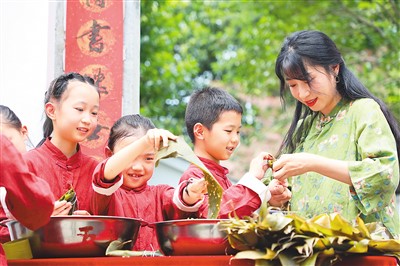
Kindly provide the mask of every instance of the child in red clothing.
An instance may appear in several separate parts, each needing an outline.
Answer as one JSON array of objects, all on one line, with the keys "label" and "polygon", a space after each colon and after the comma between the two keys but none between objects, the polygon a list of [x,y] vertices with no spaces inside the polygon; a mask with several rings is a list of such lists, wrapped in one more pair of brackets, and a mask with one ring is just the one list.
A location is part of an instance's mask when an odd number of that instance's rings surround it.
[{"label": "child in red clothing", "polygon": [[[94,169],[98,163],[95,159],[82,153],[79,144],[81,142],[88,138],[97,126],[100,94],[92,78],[75,73],[68,73],[60,76],[51,82],[48,90],[45,95],[45,107],[46,119],[43,126],[44,134],[44,138],[37,148],[27,152],[24,157],[31,171],[47,181],[56,199],[60,198],[64,193],[72,187],[76,192],[79,211],[74,214],[87,214],[90,206],[91,190],[91,179]],[[64,214],[68,214],[71,208],[71,203],[63,202],[56,202],[56,208],[53,215]]]},{"label": "child in red clothing", "polygon": [[[20,153],[9,139],[0,133],[0,187],[4,187],[7,191],[4,201],[4,203],[11,214],[24,225],[30,229],[34,230],[46,224],[49,220],[54,207],[53,203],[54,199],[48,184],[43,180],[30,173]],[[0,247],[0,265],[7,265],[2,247]]]},{"label": "child in red clothing", "polygon": [[[152,177],[156,161],[156,153],[162,140],[163,146],[167,146],[169,139],[175,140],[176,136],[166,130],[157,129],[149,119],[138,115],[127,115],[118,120],[111,129],[106,151],[107,158],[97,166],[93,176],[93,188],[95,192],[92,202],[92,209],[94,214],[138,218],[150,223],[173,219],[185,218],[189,216],[191,212],[197,212],[206,191],[206,183],[204,179],[199,179],[188,185],[186,181],[176,189],[168,185],[159,185],[151,186],[146,183]],[[156,234],[153,227],[141,227],[133,250],[141,250],[154,251],[158,249]],[[182,193],[184,189],[189,192]]]},{"label": "child in red clothing", "polygon": [[[0,132],[11,141],[17,150],[21,153],[26,153],[26,148],[25,141],[29,141],[28,134],[28,130],[26,126],[22,124],[20,120],[16,114],[8,107],[0,104]],[[1,204],[0,211],[0,219],[14,218],[9,211],[5,202],[6,194],[6,190],[4,187],[0,187],[0,200]],[[10,237],[9,232],[7,227],[0,226],[0,243],[4,243],[10,241]]]},{"label": "child in red clothing", "polygon": [[[221,165],[219,161],[229,159],[237,147],[240,141],[240,135],[241,121],[243,110],[239,102],[231,95],[222,89],[214,88],[204,88],[193,93],[187,106],[185,117],[187,132],[194,145],[194,152],[214,176],[224,190],[220,207],[219,218],[226,218],[235,214],[241,217],[250,215],[259,208],[263,200],[267,200],[271,206],[279,206],[291,198],[291,193],[287,187],[287,183],[281,183],[277,181],[273,181],[267,186],[261,181],[268,167],[267,160],[274,158],[269,153],[263,152],[252,160],[249,171],[239,180],[238,184],[233,185],[227,177],[229,170]],[[193,178],[203,178],[203,172],[194,165],[190,165],[181,178],[180,182]],[[208,202],[206,198],[200,210],[199,217],[207,217],[208,209]]]},{"label": "child in red clothing", "polygon": [[0,132],[12,142],[16,148],[21,154],[26,152],[26,142],[30,142],[28,135],[28,130],[27,126],[23,125],[18,117],[9,107],[0,104]]}]

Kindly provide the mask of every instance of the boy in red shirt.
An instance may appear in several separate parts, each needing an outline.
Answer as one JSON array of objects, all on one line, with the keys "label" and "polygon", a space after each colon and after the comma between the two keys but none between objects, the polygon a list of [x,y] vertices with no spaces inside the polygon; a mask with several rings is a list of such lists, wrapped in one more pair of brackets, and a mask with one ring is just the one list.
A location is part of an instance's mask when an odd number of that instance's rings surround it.
[{"label": "boy in red shirt", "polygon": [[[243,110],[240,104],[232,95],[221,89],[208,87],[194,92],[191,96],[190,100],[187,106],[185,117],[187,132],[194,145],[194,152],[214,176],[224,190],[220,207],[219,218],[226,218],[235,214],[240,217],[249,216],[260,207],[262,201],[267,200],[270,205],[279,207],[290,199],[292,193],[287,189],[287,184],[274,180],[267,186],[260,180],[264,177],[265,172],[268,168],[268,160],[274,158],[269,153],[263,152],[252,160],[249,171],[239,180],[238,184],[233,185],[227,176],[229,170],[221,165],[219,161],[229,159],[240,142],[240,135],[241,121]],[[194,178],[203,178],[203,171],[191,164],[181,177],[180,182]],[[199,217],[207,217],[208,209],[208,202],[207,197],[199,211]]]}]

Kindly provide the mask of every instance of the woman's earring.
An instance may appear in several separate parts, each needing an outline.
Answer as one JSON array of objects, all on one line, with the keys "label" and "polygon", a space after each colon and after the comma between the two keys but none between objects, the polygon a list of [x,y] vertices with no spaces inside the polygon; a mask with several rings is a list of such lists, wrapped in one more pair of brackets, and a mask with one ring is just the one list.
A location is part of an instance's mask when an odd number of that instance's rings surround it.
[{"label": "woman's earring", "polygon": [[340,79],[338,75],[336,75],[335,78],[336,83],[339,83],[340,81]]}]

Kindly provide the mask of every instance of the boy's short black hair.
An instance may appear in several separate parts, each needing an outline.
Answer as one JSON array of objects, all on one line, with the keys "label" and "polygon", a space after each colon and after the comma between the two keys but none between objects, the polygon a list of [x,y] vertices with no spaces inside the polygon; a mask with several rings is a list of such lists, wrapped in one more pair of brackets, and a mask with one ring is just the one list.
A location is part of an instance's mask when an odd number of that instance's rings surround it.
[{"label": "boy's short black hair", "polygon": [[204,125],[207,129],[211,129],[213,125],[218,119],[221,113],[228,111],[234,111],[238,113],[243,114],[243,109],[239,102],[230,94],[225,90],[213,87],[205,87],[205,88],[197,90],[192,94],[186,108],[185,116],[185,120],[187,132],[193,144],[195,141],[193,129],[196,123],[200,123]]}]

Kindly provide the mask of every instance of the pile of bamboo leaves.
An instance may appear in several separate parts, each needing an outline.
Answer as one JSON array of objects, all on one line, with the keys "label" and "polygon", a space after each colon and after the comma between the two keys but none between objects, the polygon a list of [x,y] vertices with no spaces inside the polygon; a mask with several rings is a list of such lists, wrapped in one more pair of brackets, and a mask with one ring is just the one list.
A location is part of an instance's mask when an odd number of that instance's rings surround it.
[{"label": "pile of bamboo leaves", "polygon": [[235,259],[254,259],[258,265],[331,265],[339,261],[345,256],[354,254],[373,255],[385,255],[394,256],[400,259],[400,240],[388,239],[385,228],[376,223],[365,224],[361,218],[356,219],[354,226],[338,214],[322,214],[311,219],[307,220],[295,214],[284,214],[280,212],[273,212],[265,206],[261,209],[259,217],[255,219],[248,217],[244,219],[232,218],[221,223],[222,228],[227,232],[230,245],[240,251],[235,255]]}]

